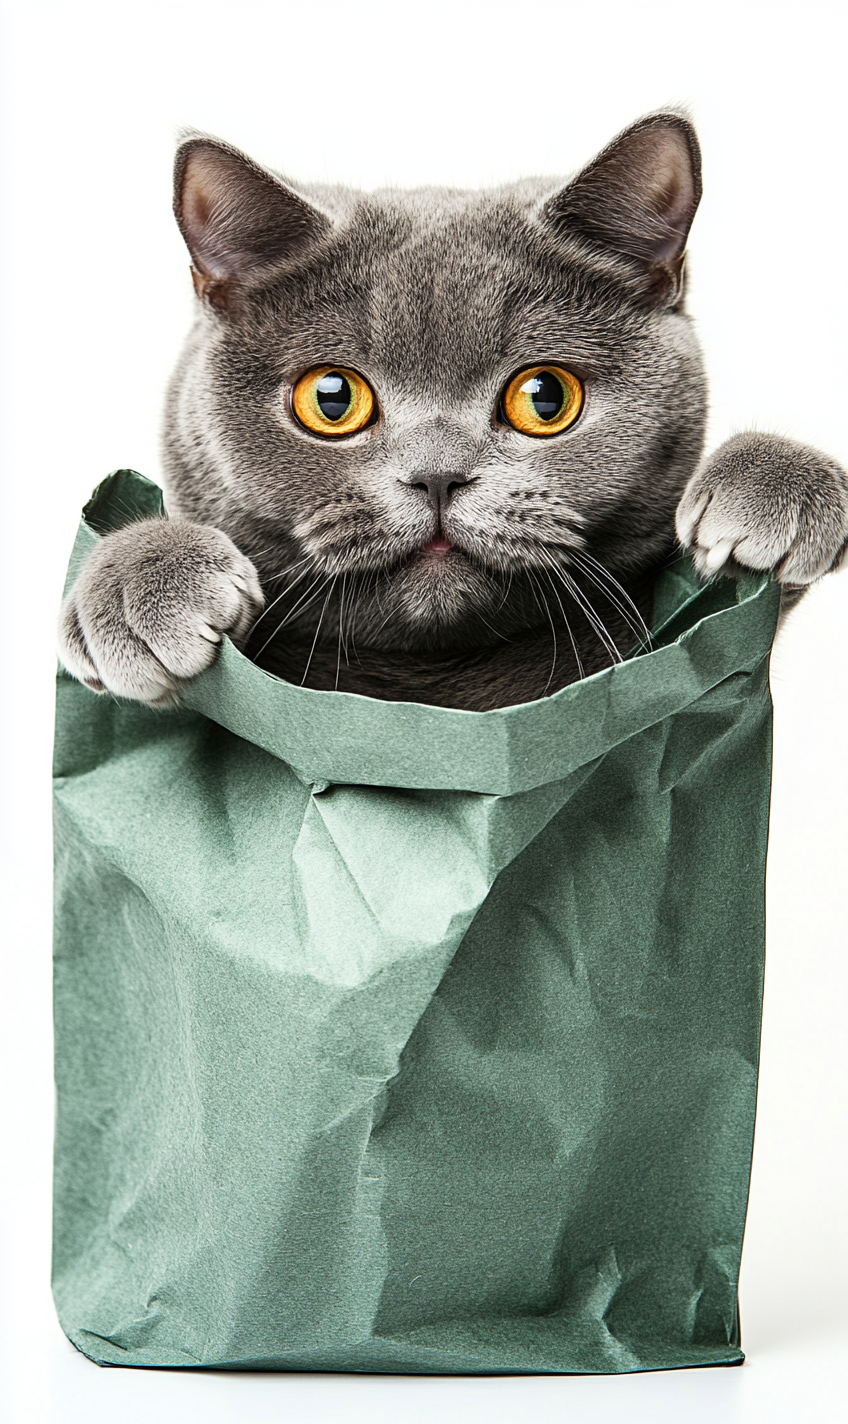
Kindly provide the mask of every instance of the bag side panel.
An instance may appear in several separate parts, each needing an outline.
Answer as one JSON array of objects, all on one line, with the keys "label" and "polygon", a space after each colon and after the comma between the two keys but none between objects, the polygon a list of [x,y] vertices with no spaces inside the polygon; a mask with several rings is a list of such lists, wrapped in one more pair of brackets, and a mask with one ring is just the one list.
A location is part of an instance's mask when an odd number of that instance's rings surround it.
[{"label": "bag side panel", "polygon": [[386,1178],[382,1209],[391,1266],[374,1330],[408,1352],[434,1350],[478,1361],[477,1367],[589,1371],[739,1360],[736,1293],[752,1148],[763,967],[763,900],[771,720],[764,668],[755,679],[725,684],[687,712],[611,753],[588,785],[499,878],[409,1044],[366,1159]]}]

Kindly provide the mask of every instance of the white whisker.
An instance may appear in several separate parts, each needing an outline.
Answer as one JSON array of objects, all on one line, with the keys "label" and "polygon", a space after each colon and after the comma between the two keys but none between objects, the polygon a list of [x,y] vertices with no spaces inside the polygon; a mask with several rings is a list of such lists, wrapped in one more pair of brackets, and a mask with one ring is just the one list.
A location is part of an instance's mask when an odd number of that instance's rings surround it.
[{"label": "white whisker", "polygon": [[335,690],[338,690],[339,679],[342,648],[342,634],[344,605],[347,575],[343,574],[339,604],[339,626],[338,639],[337,660],[335,680]]},{"label": "white whisker", "polygon": [[571,577],[566,571],[561,569],[557,571],[572,596],[578,604],[601,642],[614,662],[622,662],[623,658],[613,638],[588,596]]},{"label": "white whisker", "polygon": [[[307,567],[291,583],[287,585],[279,595],[269,604],[266,607],[254,622],[249,630],[249,634],[253,633],[260,623],[277,605],[283,599],[294,590],[303,578],[307,576],[310,571]],[[278,575],[269,581],[274,582],[283,575]]]},{"label": "white whisker", "polygon": [[[612,573],[591,556],[582,552],[573,551],[575,561],[585,574],[595,585],[618,609],[641,644],[650,646],[651,634],[635,602]],[[626,608],[618,599],[617,591],[634,612],[635,620],[631,617]],[[587,559],[595,567],[596,573],[586,566]],[[604,587],[601,577],[611,584],[612,588]]]},{"label": "white whisker", "polygon": [[301,687],[305,684],[318,639],[324,615],[333,593],[337,581],[338,575],[334,575],[325,599],[318,622],[309,655],[301,682]]},{"label": "white whisker", "polygon": [[573,631],[549,569],[545,567],[543,571],[546,575],[558,604],[567,631],[574,655],[579,677],[582,681],[585,675],[584,667],[577,646]]},{"label": "white whisker", "polygon": [[314,581],[293,607],[278,624],[273,632],[253,657],[256,662],[262,653],[288,623],[298,614],[304,613],[309,606],[318,599],[326,586],[330,576],[319,574]]},{"label": "white whisker", "polygon": [[534,589],[538,587],[544,609],[551,628],[553,648],[553,655],[550,673],[542,693],[542,697],[546,694],[555,673],[557,657],[557,646],[555,626],[547,601],[541,588],[537,583],[532,570],[527,570]]}]

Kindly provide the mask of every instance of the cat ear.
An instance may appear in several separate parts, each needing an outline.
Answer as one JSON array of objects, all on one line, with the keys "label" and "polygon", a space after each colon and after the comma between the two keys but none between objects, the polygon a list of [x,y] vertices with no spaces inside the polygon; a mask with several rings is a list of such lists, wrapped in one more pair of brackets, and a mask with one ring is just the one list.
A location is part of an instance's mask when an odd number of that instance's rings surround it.
[{"label": "cat ear", "polygon": [[651,115],[625,130],[562,190],[547,200],[542,209],[542,218],[563,234],[574,235],[623,257],[632,267],[644,294],[653,300],[674,302],[680,294],[685,243],[702,193],[700,149],[693,126],[683,117],[673,113]]},{"label": "cat ear", "polygon": [[234,288],[248,284],[331,229],[330,219],[276,177],[230,145],[200,135],[186,140],[177,151],[174,174],[174,213],[192,258],[192,274],[197,294],[224,308],[230,307]]}]

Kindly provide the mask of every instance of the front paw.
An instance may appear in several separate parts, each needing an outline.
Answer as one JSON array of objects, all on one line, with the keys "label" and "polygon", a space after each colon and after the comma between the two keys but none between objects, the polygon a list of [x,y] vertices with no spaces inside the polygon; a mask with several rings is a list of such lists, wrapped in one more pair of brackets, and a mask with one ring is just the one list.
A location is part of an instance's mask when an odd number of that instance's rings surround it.
[{"label": "front paw", "polygon": [[89,559],[64,604],[60,618],[59,655],[66,668],[92,690],[135,699],[157,707],[174,704],[184,683],[206,669],[213,661],[224,633],[241,643],[264,602],[255,567],[220,530],[179,520],[153,519],[132,524],[105,537]]},{"label": "front paw", "polygon": [[803,587],[839,565],[848,544],[848,477],[838,464],[814,449],[777,437],[751,432],[733,437],[719,448],[689,482],[677,509],[676,526],[681,545],[692,548],[694,561],[701,575],[736,574],[741,570],[771,570],[782,584]]}]

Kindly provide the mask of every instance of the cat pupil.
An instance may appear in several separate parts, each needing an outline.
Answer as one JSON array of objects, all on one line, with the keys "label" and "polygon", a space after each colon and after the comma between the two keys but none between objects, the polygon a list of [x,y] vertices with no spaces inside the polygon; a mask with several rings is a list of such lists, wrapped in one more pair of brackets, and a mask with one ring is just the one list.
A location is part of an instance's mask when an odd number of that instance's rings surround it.
[{"label": "cat pupil", "polygon": [[319,379],[316,388],[316,397],[319,408],[325,417],[334,421],[343,417],[348,411],[352,399],[350,384],[344,376],[337,372],[331,372]]},{"label": "cat pupil", "polygon": [[563,403],[563,389],[560,381],[552,373],[545,371],[527,381],[520,389],[530,395],[535,412],[542,420],[551,420],[560,413]]}]

